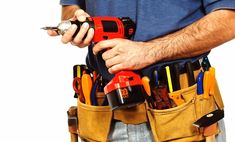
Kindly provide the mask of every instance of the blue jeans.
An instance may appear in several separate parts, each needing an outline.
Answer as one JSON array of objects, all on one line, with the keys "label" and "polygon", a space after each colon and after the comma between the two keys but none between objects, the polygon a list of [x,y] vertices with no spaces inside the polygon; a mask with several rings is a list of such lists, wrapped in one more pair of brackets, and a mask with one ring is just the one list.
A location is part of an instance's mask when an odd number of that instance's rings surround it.
[{"label": "blue jeans", "polygon": [[[152,137],[151,129],[148,123],[138,124],[140,125],[135,125],[125,124],[121,122],[114,122],[112,125],[112,126],[109,137],[109,142],[154,142],[153,135]],[[226,142],[225,128],[224,121],[222,120],[220,121],[219,122],[219,126],[221,130],[221,132],[220,134],[216,136],[216,142]]]},{"label": "blue jeans", "polygon": [[147,123],[145,123],[137,125],[125,124],[121,122],[117,121],[119,122],[113,122],[112,125],[109,136],[109,142],[154,142],[154,140],[151,131],[150,125]]}]

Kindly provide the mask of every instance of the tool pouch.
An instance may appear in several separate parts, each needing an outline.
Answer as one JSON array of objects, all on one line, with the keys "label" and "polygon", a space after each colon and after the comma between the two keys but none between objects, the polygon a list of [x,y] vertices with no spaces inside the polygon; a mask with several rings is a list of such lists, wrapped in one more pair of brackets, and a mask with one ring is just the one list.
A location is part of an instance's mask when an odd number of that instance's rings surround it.
[{"label": "tool pouch", "polygon": [[95,106],[87,105],[83,103],[82,104],[78,98],[78,123],[79,121],[78,128],[80,138],[90,141],[95,141],[106,142],[108,138],[108,134],[110,129],[111,124],[112,116],[113,115],[110,107],[108,106]]},{"label": "tool pouch", "polygon": [[[185,103],[175,107],[168,109],[160,110],[148,108],[147,114],[153,134],[155,141],[160,142],[169,141],[176,142],[180,142],[199,141],[205,139],[203,136],[203,130],[202,130],[194,126],[193,127],[193,123],[204,115],[217,109],[217,108],[223,109],[223,104],[217,84],[216,87],[215,94],[211,94],[210,98],[205,99],[202,95],[197,95],[197,84],[171,93],[168,95],[175,95],[182,94],[181,95],[185,101]],[[183,82],[185,74],[182,74],[181,79],[181,84],[186,82]],[[194,75],[197,76],[198,72]],[[217,129],[217,134],[219,131]]]},{"label": "tool pouch", "polygon": [[[129,124],[138,124],[142,123],[147,122],[146,106],[144,103],[128,109],[123,109],[112,111],[111,107],[110,106],[95,106],[87,105],[83,103],[78,99],[78,104],[77,102],[78,108],[77,107],[78,115],[78,133],[80,138],[86,140],[90,142],[91,141],[107,142],[108,141],[108,137],[111,125],[113,119]],[[104,93],[102,92],[98,92],[97,96],[98,102],[99,105],[101,105],[103,101],[104,97]]]}]

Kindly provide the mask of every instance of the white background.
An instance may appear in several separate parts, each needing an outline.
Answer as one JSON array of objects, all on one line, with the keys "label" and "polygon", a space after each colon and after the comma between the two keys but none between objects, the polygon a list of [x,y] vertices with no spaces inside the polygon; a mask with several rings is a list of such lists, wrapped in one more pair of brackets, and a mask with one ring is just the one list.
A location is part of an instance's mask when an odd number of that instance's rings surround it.
[{"label": "white background", "polygon": [[[0,6],[0,16],[1,20],[0,25],[0,104],[0,142],[12,142],[16,141],[29,142],[66,142],[70,141],[67,125],[67,116],[66,111],[72,105],[76,105],[76,101],[73,97],[74,93],[72,87],[73,72],[72,71],[73,65],[84,63],[87,49],[79,49],[70,45],[63,45],[60,41],[60,37],[50,37],[40,28],[47,25],[56,25],[60,20],[60,10],[59,0],[54,1],[42,0],[38,1],[22,0],[20,1],[15,1],[11,3],[6,1],[2,2]],[[227,141],[231,142],[235,140],[233,133],[235,132],[234,109],[235,109],[234,84],[235,79],[234,74],[234,63],[235,39],[212,51],[210,55],[211,64],[216,67],[216,74],[224,100],[226,113],[225,118],[227,130]]]}]

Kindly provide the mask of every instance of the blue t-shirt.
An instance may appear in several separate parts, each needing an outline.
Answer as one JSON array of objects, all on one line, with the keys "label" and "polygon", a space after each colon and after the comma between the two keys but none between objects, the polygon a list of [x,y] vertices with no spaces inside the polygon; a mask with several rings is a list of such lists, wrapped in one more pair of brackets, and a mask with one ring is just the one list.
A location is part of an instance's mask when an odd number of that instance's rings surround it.
[{"label": "blue t-shirt", "polygon": [[[81,8],[85,9],[88,14],[92,16],[108,16],[129,17],[135,22],[137,26],[135,35],[133,40],[138,41],[147,41],[159,37],[163,36],[181,29],[190,24],[198,20],[207,14],[213,11],[220,9],[235,9],[235,0],[60,0],[60,5],[80,5]],[[92,63],[97,61],[89,54],[88,58],[91,64],[96,68],[97,64]],[[147,68],[143,70],[149,70]],[[88,50],[91,51],[91,49]]]}]

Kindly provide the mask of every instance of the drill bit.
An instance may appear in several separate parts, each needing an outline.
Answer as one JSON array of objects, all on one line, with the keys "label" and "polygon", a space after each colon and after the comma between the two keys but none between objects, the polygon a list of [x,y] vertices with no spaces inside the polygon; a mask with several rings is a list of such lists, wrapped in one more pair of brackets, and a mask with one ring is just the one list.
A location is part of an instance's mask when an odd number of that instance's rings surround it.
[{"label": "drill bit", "polygon": [[40,29],[47,30],[58,30],[58,27],[54,27],[56,26],[52,27],[46,26],[47,27],[43,27]]}]

